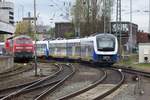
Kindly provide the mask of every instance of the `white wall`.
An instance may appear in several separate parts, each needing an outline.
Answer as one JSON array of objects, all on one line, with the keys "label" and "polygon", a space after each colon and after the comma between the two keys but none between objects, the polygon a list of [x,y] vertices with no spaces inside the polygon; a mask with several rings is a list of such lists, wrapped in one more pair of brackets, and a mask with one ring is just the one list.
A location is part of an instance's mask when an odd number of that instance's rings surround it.
[{"label": "white wall", "polygon": [[11,16],[12,17],[15,15],[12,15],[8,12],[13,12],[14,14],[14,4],[11,2],[0,2],[0,16],[1,14],[0,19],[2,21],[10,23],[9,22],[9,21],[13,21],[15,20],[11,20],[9,17]]},{"label": "white wall", "polygon": [[144,63],[145,62],[144,59],[146,57],[148,57],[148,61],[150,64],[150,43],[140,43],[139,46],[139,63]]}]

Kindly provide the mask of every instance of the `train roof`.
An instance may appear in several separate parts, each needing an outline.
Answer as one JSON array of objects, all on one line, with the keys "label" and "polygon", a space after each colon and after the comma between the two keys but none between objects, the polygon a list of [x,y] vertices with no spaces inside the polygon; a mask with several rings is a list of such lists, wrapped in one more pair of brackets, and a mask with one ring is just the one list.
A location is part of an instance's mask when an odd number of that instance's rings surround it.
[{"label": "train roof", "polygon": [[80,42],[81,39],[71,39],[67,40],[67,42],[72,43],[76,42],[76,43]]},{"label": "train roof", "polygon": [[13,39],[23,38],[27,38],[30,39],[32,38],[26,35],[19,35],[21,36],[17,36]]},{"label": "train roof", "polygon": [[83,41],[91,41],[95,38],[101,36],[109,36],[116,37],[112,34],[108,33],[100,33],[98,34],[97,32],[97,34],[89,36],[89,37],[80,38],[74,39],[69,39],[57,40],[58,39],[54,40],[49,40],[49,43],[67,43],[65,42],[70,43],[71,43]]},{"label": "train roof", "polygon": [[68,41],[66,40],[50,40],[49,43],[66,43]]}]

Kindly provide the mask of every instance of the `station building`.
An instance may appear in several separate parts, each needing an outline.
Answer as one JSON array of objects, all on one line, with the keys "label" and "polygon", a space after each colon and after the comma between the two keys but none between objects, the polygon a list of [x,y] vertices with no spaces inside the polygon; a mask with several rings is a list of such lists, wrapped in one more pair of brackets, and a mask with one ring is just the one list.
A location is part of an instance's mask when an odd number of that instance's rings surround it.
[{"label": "station building", "polygon": [[12,2],[5,2],[5,0],[0,0],[0,16],[1,14],[0,19],[1,21],[12,24],[13,26],[14,22],[14,3]]},{"label": "station building", "polygon": [[[121,22],[121,35],[120,34],[117,30],[117,24],[120,24],[119,22],[111,22],[111,33],[117,36],[119,41],[120,37],[121,36],[121,43],[122,47],[125,52],[131,52],[135,47],[136,49],[137,43],[137,39],[138,25],[133,23],[127,22]],[[130,34],[131,30],[131,24],[132,26],[132,34]]]},{"label": "station building", "polygon": [[0,41],[4,41],[7,36],[8,34],[8,36],[13,34],[15,32],[14,19],[14,3],[12,2],[7,2],[4,0],[0,0]]},{"label": "station building", "polygon": [[[12,35],[15,31],[14,20],[14,3],[12,2],[7,2],[4,0],[0,0],[0,38],[1,46],[0,48],[4,48],[4,44],[5,36],[9,35],[8,36]],[[14,63],[13,56],[6,55],[0,55],[0,72],[2,72],[12,67],[13,67]],[[0,53],[2,54],[2,52]]]}]

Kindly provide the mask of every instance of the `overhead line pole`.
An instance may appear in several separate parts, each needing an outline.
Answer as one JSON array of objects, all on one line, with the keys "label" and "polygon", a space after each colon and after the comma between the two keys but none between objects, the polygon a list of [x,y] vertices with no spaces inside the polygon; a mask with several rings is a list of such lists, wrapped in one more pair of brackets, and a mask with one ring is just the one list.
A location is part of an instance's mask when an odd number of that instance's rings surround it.
[{"label": "overhead line pole", "polygon": [[149,24],[148,31],[150,35],[150,0],[149,1]]},{"label": "overhead line pole", "polygon": [[121,0],[119,0],[119,31],[120,43],[119,42],[120,46],[120,53],[122,57],[122,30],[121,17]]},{"label": "overhead line pole", "polygon": [[116,19],[116,35],[119,39],[119,51],[121,57],[122,55],[122,30],[121,17],[121,0],[117,0],[117,6]]},{"label": "overhead line pole", "polygon": [[130,38],[129,36],[130,40],[131,43],[130,44],[130,52],[132,53],[133,42],[133,38],[132,25],[132,0],[130,0]]},{"label": "overhead line pole", "polygon": [[34,58],[35,62],[35,76],[37,76],[37,51],[36,38],[36,34],[37,30],[35,29],[37,28],[36,25],[37,27],[36,22],[36,0],[34,0],[34,31],[35,45],[35,54]]},{"label": "overhead line pole", "polygon": [[87,28],[88,32],[91,32],[90,26],[91,28],[90,23],[90,2],[91,1],[87,0],[87,26],[90,28]]},{"label": "overhead line pole", "polygon": [[104,33],[106,33],[106,0],[103,0],[104,6]]}]

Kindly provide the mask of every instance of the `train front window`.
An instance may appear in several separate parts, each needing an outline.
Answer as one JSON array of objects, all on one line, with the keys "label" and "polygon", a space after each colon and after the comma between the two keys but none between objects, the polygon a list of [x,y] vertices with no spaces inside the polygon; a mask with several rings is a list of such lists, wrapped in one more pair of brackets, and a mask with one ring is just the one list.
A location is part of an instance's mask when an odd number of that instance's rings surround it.
[{"label": "train front window", "polygon": [[114,51],[115,45],[114,39],[110,38],[104,38],[106,37],[102,38],[97,38],[97,49],[100,51]]},{"label": "train front window", "polygon": [[32,44],[32,41],[29,39],[16,39],[16,43],[19,44]]},{"label": "train front window", "polygon": [[40,51],[45,50],[46,46],[46,44],[37,44],[36,46],[38,51],[39,50]]}]

